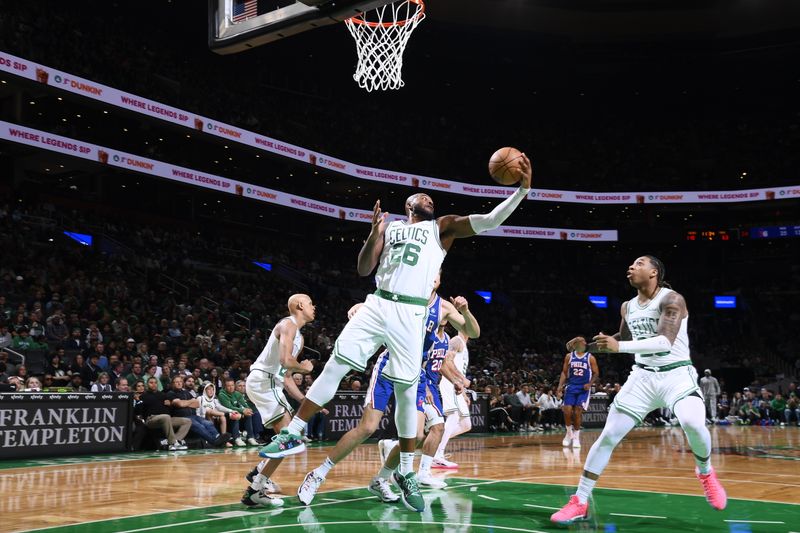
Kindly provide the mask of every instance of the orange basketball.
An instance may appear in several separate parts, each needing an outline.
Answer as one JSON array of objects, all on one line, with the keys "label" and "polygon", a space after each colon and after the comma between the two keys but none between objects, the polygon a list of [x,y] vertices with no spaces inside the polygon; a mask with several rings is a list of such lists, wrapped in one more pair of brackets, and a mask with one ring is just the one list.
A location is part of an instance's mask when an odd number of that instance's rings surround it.
[{"label": "orange basketball", "polygon": [[499,149],[491,156],[488,166],[490,176],[498,183],[504,185],[513,185],[519,181],[519,174],[517,170],[519,167],[519,160],[522,154],[520,151],[512,147],[504,147]]}]

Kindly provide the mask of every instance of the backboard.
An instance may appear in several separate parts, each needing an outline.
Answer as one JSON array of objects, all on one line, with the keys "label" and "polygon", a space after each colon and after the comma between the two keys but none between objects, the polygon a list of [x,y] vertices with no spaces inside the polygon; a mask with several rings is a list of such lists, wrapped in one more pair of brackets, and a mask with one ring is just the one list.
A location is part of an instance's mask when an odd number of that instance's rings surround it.
[{"label": "backboard", "polygon": [[209,26],[209,48],[219,54],[231,54],[247,50],[286,37],[326,25],[337,23],[363,12],[388,4],[392,0],[306,0],[302,2],[290,0],[208,0]]}]

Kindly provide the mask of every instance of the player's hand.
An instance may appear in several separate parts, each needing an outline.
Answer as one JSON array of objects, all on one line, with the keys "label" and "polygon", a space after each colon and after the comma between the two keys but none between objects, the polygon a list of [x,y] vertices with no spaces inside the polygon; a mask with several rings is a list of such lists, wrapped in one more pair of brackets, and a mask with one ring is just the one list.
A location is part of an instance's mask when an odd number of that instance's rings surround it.
[{"label": "player's hand", "polygon": [[450,301],[454,306],[458,312],[462,314],[468,310],[468,302],[466,298],[462,296],[458,296],[454,298],[450,296]]},{"label": "player's hand", "polygon": [[329,414],[329,410],[325,409],[327,408],[322,408],[320,412],[323,415],[327,416]]},{"label": "player's hand", "polygon": [[559,399],[561,399],[563,395],[563,391],[562,389],[558,389],[556,392],[556,397]]},{"label": "player's hand", "polygon": [[589,391],[591,389],[591,385],[589,383],[585,383],[583,387],[584,390]]},{"label": "player's hand", "polygon": [[373,211],[372,224],[372,233],[383,234],[384,230],[385,230],[386,220],[388,213],[382,212],[380,205],[380,200],[377,200],[374,207]]},{"label": "player's hand", "polygon": [[313,371],[314,367],[313,368],[313,363],[309,360],[304,360],[304,361],[300,363],[300,368],[299,372],[302,373],[309,373]]},{"label": "player's hand", "polygon": [[525,188],[530,188],[532,180],[532,168],[531,163],[528,157],[523,153],[522,153],[518,160],[519,164],[518,167],[514,167],[514,170],[517,172],[520,179],[520,187]]},{"label": "player's hand", "polygon": [[464,387],[460,381],[458,382],[454,382],[453,385],[456,395],[461,395],[464,391]]},{"label": "player's hand", "polygon": [[619,343],[617,339],[612,336],[607,335],[601,332],[599,334],[593,337],[593,341],[596,343],[598,351],[603,352],[614,353],[618,353],[619,347]]}]

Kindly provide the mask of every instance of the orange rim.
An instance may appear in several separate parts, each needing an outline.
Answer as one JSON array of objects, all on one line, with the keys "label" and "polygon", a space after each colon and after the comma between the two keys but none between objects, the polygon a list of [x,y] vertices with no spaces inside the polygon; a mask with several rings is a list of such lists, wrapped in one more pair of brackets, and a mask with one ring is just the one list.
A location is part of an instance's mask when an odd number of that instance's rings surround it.
[{"label": "orange rim", "polygon": [[350,18],[349,21],[355,24],[364,25],[374,28],[380,26],[387,28],[395,26],[403,26],[424,14],[425,8],[424,0],[406,0],[410,3],[416,4],[420,6],[415,14],[410,18],[394,22],[374,22],[363,20],[363,13],[359,15]]}]

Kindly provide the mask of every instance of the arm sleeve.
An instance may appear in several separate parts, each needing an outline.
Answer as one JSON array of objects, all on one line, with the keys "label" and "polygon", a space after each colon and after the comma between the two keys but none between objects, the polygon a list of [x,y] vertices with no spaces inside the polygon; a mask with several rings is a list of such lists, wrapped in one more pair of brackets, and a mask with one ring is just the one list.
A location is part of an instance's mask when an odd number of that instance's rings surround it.
[{"label": "arm sleeve", "polygon": [[512,213],[526,196],[530,189],[525,189],[520,187],[509,197],[499,204],[488,214],[472,214],[468,217],[473,230],[478,234],[499,227]]},{"label": "arm sleeve", "polygon": [[620,341],[618,353],[652,354],[653,353],[667,352],[671,350],[672,345],[664,335],[658,335],[658,336],[646,339],[631,341]]}]

